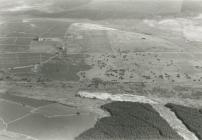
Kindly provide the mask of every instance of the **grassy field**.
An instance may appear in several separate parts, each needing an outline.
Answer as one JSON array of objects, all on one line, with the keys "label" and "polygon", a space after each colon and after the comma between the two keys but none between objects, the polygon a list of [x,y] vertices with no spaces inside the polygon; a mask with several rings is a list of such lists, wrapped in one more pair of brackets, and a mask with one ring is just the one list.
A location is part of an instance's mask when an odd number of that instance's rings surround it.
[{"label": "grassy field", "polygon": [[[14,101],[26,106],[44,105],[48,102],[57,102],[68,106],[81,107],[94,113],[99,114],[99,119],[94,127],[77,137],[78,140],[101,139],[150,139],[181,140],[182,138],[177,134],[177,130],[173,130],[157,111],[162,111],[166,116],[173,111],[180,118],[187,127],[201,138],[200,125],[201,110],[192,109],[171,104],[162,106],[167,103],[173,103],[201,108],[202,90],[201,83],[202,85],[201,24],[201,19],[198,15],[200,4],[195,4],[196,11],[189,13],[190,8],[188,3],[184,3],[184,7],[182,7],[182,1],[165,1],[157,2],[157,0],[152,0],[147,2],[126,0],[124,2],[120,0],[115,1],[111,0],[61,0],[57,1],[51,0],[47,1],[37,0],[38,1],[27,0],[21,8],[18,4],[9,2],[5,7],[1,5],[0,18],[0,80],[4,84],[0,83],[0,93],[1,97],[7,100]],[[45,121],[51,124],[51,119],[46,120],[43,115],[46,114],[49,109],[57,112],[58,106],[48,106],[42,116],[35,115],[29,117],[20,123],[16,123],[13,130],[17,130],[22,129],[37,136],[40,131],[38,126],[42,126],[45,130],[49,130],[45,124],[33,122]],[[156,111],[148,104],[125,102],[116,102],[110,103],[110,99],[102,100],[81,98],[77,93],[81,91],[97,92],[98,99],[102,98],[99,93],[110,93],[113,98],[120,101],[121,97],[126,100],[135,101],[142,97],[141,99],[151,99],[151,101],[158,104],[160,109]],[[67,131],[63,129],[66,120],[60,123],[65,136]],[[27,123],[34,126],[30,132],[25,125]],[[18,112],[18,105],[12,109]],[[13,118],[11,110],[9,117]],[[55,133],[55,124],[52,125]],[[87,120],[93,121],[88,116]],[[0,119],[0,131],[2,125]],[[165,107],[168,111],[164,112]],[[81,113],[76,112],[77,116]],[[171,108],[171,112],[167,107]],[[174,119],[176,119],[173,112]]]},{"label": "grassy field", "polygon": [[109,28],[97,25],[89,24],[74,24],[68,29],[68,34],[73,35],[67,39],[67,53],[87,53],[91,56],[85,60],[88,64],[93,66],[93,68],[85,73],[88,79],[99,78],[105,81],[122,82],[132,82],[155,83],[168,83],[172,84],[185,83],[195,83],[199,84],[201,81],[202,75],[201,77],[200,67],[201,63],[199,58],[200,56],[200,52],[191,52],[185,47],[177,44],[169,40],[155,36],[148,35],[141,33],[130,32],[114,29],[116,28]]},{"label": "grassy field", "polygon": [[66,81],[79,81],[80,79],[80,78],[77,74],[78,72],[87,70],[91,68],[90,65],[85,64],[84,60],[83,62],[83,57],[82,57],[79,55],[70,55],[64,59],[63,60],[59,59],[52,60],[52,61],[47,63],[42,66],[39,73],[43,75],[41,76],[44,77],[47,79],[53,80]]},{"label": "grassy field", "polygon": [[[200,86],[202,81],[200,44],[199,42],[189,42],[184,39],[182,35],[177,32],[155,26],[151,27],[143,20],[129,20],[126,24],[126,20],[111,20],[99,21],[99,25],[89,21],[74,23],[76,21],[61,19],[57,21],[52,19],[47,19],[43,21],[40,19],[27,20],[21,24],[25,24],[25,29],[18,22],[16,25],[12,23],[6,24],[8,31],[4,28],[6,35],[11,38],[2,38],[3,42],[8,44],[1,45],[1,50],[9,52],[23,52],[14,54],[0,54],[2,68],[8,68],[32,65],[32,67],[11,71],[16,75],[22,77],[17,79],[26,79],[26,74],[28,77],[39,75],[36,77],[45,77],[46,80],[81,81],[81,87],[85,89],[92,89],[112,91],[119,87],[119,92],[125,92],[133,94],[152,95],[171,97],[174,95],[178,97],[186,98],[201,99]],[[54,56],[65,44],[64,55],[54,60],[50,60],[39,68],[37,73],[33,73],[33,66]],[[34,35],[26,40],[25,36],[14,38],[20,33],[35,34],[48,39],[41,41],[30,41]],[[95,87],[92,86],[92,81],[97,78],[100,83]],[[162,20],[155,19],[156,24]],[[181,86],[180,90],[175,88]],[[190,88],[194,83],[195,87]],[[67,59],[66,56],[71,57]],[[188,88],[190,90],[183,90]],[[78,57],[80,55],[83,57]]]}]

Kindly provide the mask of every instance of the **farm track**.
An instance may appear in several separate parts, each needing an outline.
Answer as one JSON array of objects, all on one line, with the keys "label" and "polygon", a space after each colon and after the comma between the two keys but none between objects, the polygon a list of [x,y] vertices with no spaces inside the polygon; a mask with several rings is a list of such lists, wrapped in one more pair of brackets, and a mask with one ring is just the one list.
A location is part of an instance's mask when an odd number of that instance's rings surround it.
[{"label": "farm track", "polygon": [[[144,103],[142,104],[146,103],[152,106],[153,109],[158,112],[160,116],[164,119],[175,132],[185,140],[199,140],[199,138],[192,132],[191,132],[183,122],[183,121],[179,119],[174,112],[163,104],[157,99],[156,98],[155,102],[151,102],[149,98],[145,97],[144,101],[141,96],[128,95],[126,95],[126,97],[125,97],[122,95],[112,95],[108,93],[102,93],[102,94],[87,92],[80,92],[77,94],[81,97],[94,99],[105,100],[109,100],[109,99],[113,102],[121,101],[122,102],[129,102]],[[114,98],[111,97],[114,96]],[[149,101],[149,102],[147,101],[148,99]],[[127,97],[127,96],[128,96],[128,100]],[[130,98],[133,97],[132,99]]]},{"label": "farm track", "polygon": [[[7,69],[14,70],[27,68],[31,68],[36,66],[34,65],[38,65],[37,64],[34,64],[30,65],[22,66],[9,68]],[[42,65],[47,63],[58,56],[57,54],[53,56],[48,59],[43,61],[38,64],[40,65]]]},{"label": "farm track", "polygon": [[175,113],[168,108],[163,105],[153,104],[152,103],[152,107],[159,113],[161,117],[165,119],[168,123],[180,136],[184,138],[184,140],[199,140],[196,135],[189,130],[183,123],[175,114]]}]

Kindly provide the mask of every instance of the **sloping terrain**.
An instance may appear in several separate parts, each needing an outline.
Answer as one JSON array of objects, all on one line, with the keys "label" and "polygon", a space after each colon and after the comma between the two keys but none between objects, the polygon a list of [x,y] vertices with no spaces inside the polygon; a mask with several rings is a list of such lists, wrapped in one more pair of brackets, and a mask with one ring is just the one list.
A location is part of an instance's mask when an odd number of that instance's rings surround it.
[{"label": "sloping terrain", "polygon": [[[91,88],[93,82],[97,83],[96,88],[100,88],[106,90],[111,88],[113,83],[119,85],[117,89],[121,88],[125,92],[135,93],[148,95],[150,93],[157,95],[169,96],[170,97],[174,95],[186,98],[200,99],[202,96],[200,92],[200,87],[202,80],[202,76],[201,69],[202,65],[200,52],[201,48],[182,41],[180,40],[173,41],[168,37],[173,35],[171,34],[164,36],[161,34],[165,29],[160,32],[156,32],[155,35],[122,29],[116,28],[111,25],[97,24],[94,22],[75,22],[71,20],[55,20],[49,19],[45,20],[39,19],[24,19],[15,23],[4,23],[0,29],[3,37],[0,40],[1,44],[0,65],[2,69],[9,69],[8,74],[4,74],[3,78],[22,81],[69,81],[80,82],[83,88]],[[134,28],[134,26],[128,27],[134,23],[130,21],[127,28]],[[43,41],[36,41],[37,35]],[[198,86],[195,92],[196,88],[190,86],[193,85]],[[153,28],[145,24],[149,29]],[[118,23],[117,26],[121,27]],[[137,28],[141,28],[139,25]],[[22,44],[26,44],[24,47]],[[19,76],[17,79],[15,76]],[[156,28],[152,27],[157,31]]]},{"label": "sloping terrain", "polygon": [[138,139],[151,140],[155,139],[158,140],[182,140],[182,138],[173,130],[170,127],[165,120],[161,118],[159,114],[148,104],[135,103],[129,102],[112,102],[101,107],[111,113],[111,117],[106,117],[99,120],[98,121],[95,126],[82,134],[76,139],[79,140],[101,140],[105,139],[116,140],[123,140],[121,139],[130,140]]},{"label": "sloping terrain", "polygon": [[[0,6],[0,82],[0,109],[0,140],[37,140],[57,139],[64,140],[70,140],[77,136],[79,140],[84,139],[123,139],[176,140],[198,140],[200,129],[200,111],[185,111],[186,109],[175,109],[183,116],[189,118],[180,118],[175,111],[164,106],[167,102],[202,108],[202,88],[201,21],[201,15],[194,17],[187,17],[183,14],[191,9],[195,9],[190,15],[195,14],[202,9],[199,1],[192,8],[192,2],[183,4],[183,0],[137,0],[20,0],[16,1],[10,0],[0,0],[2,4]],[[102,104],[107,104],[101,107],[105,110],[99,108]],[[125,101],[111,103],[111,101]],[[96,121],[96,126],[92,128]]]},{"label": "sloping terrain", "polygon": [[175,111],[176,116],[186,125],[188,129],[194,133],[195,133],[196,136],[201,140],[202,140],[202,114],[201,110],[194,108],[187,107],[173,104],[167,104],[166,107],[170,108],[174,113]]},{"label": "sloping terrain", "polygon": [[192,52],[188,50],[185,46],[176,44],[171,41],[166,40],[156,36],[148,35],[142,33],[132,32],[107,27],[102,25],[85,23],[73,23],[68,29],[65,36],[66,40],[66,50],[67,54],[78,53],[83,54],[87,54],[90,56],[84,60],[87,64],[92,66],[92,69],[79,73],[81,80],[89,79],[98,78],[104,81],[117,82],[140,82],[154,84],[165,84],[169,83],[171,85],[184,84],[188,84],[193,83],[197,84],[201,83],[202,75],[200,68],[201,62],[199,58],[200,54],[197,52]]},{"label": "sloping terrain", "polygon": [[[160,38],[143,34],[132,32],[127,32],[112,28],[109,28],[105,26],[95,24],[83,23],[73,23],[69,28],[67,32],[70,36],[67,40],[68,50],[70,46],[71,47],[75,47],[75,45],[76,45],[84,50],[79,53],[85,52],[90,54],[93,53],[104,53],[106,52],[111,53],[115,53],[115,54],[123,52],[135,53],[136,52],[177,52],[182,51],[182,48],[170,42]],[[71,53],[78,53],[79,50],[74,50],[76,51]]]},{"label": "sloping terrain", "polygon": [[[102,100],[109,101],[109,100],[113,102],[120,101],[120,104],[127,102],[133,102],[141,104],[141,103],[146,104],[144,103],[151,105],[154,110],[158,112],[161,117],[166,120],[166,121],[173,130],[185,140],[198,140],[198,138],[194,133],[189,130],[181,119],[171,110],[167,107],[164,105],[172,102],[174,106],[174,104],[173,101],[167,99],[167,100],[162,101],[162,99],[158,98],[151,98],[143,96],[134,95],[128,94],[114,94],[114,95],[110,93],[97,92],[79,91],[77,95],[83,98],[97,99]],[[180,104],[179,100],[178,102],[177,100],[176,104]],[[189,104],[186,102],[185,104],[181,103],[182,105],[187,104],[185,105]],[[194,105],[196,104],[195,102]],[[114,119],[116,118],[111,118]]]},{"label": "sloping terrain", "polygon": [[183,137],[184,140],[199,140],[197,136],[187,128],[185,124],[177,117],[175,113],[168,108],[163,105],[159,104],[152,104],[152,107],[159,113],[162,118],[163,118],[169,123],[170,127],[171,127],[182,137]]}]

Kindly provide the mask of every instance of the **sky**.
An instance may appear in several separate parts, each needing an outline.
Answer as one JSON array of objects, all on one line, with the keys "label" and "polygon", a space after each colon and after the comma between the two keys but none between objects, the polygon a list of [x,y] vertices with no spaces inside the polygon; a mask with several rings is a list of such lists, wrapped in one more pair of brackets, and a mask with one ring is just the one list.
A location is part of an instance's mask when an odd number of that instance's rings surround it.
[{"label": "sky", "polygon": [[[91,5],[86,8],[94,9],[92,8],[95,8],[107,10],[112,10],[112,9],[116,10],[116,9],[124,11],[125,10],[130,10],[137,13],[139,12],[143,14],[148,12],[150,11],[158,14],[158,10],[160,14],[162,10],[162,12],[166,12],[168,13],[173,11],[177,13],[178,12],[188,12],[192,11],[202,13],[202,0],[0,0],[0,11],[9,12],[16,12],[21,11],[36,10],[49,13],[59,12],[63,11],[67,11],[70,9],[76,9],[77,7],[81,7],[87,5]],[[132,4],[134,4],[134,8],[133,6]],[[117,7],[118,4],[118,9]],[[125,9],[123,8],[126,7]]]}]

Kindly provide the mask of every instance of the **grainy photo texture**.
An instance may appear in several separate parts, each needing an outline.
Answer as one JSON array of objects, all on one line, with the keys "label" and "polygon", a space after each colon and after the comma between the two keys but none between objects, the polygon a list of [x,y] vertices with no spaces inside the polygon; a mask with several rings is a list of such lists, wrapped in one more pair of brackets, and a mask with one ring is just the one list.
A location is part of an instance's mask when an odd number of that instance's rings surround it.
[{"label": "grainy photo texture", "polygon": [[202,140],[202,0],[0,0],[0,140]]}]

